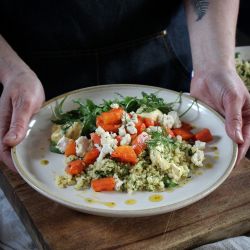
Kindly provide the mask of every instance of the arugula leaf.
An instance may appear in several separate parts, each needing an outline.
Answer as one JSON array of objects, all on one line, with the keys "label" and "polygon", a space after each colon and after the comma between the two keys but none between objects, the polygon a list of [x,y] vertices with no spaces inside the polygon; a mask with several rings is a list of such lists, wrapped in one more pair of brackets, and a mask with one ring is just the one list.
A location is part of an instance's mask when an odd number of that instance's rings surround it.
[{"label": "arugula leaf", "polygon": [[54,117],[52,118],[52,122],[59,125],[62,125],[65,130],[69,127],[75,122],[79,122],[83,124],[82,135],[88,135],[96,129],[96,117],[102,113],[111,110],[111,103],[116,103],[120,106],[123,107],[126,112],[134,111],[135,113],[139,108],[143,112],[151,112],[158,109],[164,113],[167,113],[173,110],[174,105],[181,102],[181,93],[176,101],[169,103],[165,102],[163,98],[157,97],[157,93],[153,93],[149,94],[142,92],[142,98],[127,96],[125,97],[117,93],[120,99],[117,98],[113,100],[103,100],[103,104],[97,105],[92,101],[88,99],[83,103],[79,100],[75,100],[74,103],[78,104],[79,107],[77,109],[66,112],[63,111],[63,107],[66,97],[65,97],[58,103],[57,101],[55,107],[53,111]]},{"label": "arugula leaf", "polygon": [[83,122],[82,136],[83,135],[88,135],[96,129],[96,117],[101,114],[102,110],[98,105],[94,104],[92,100],[87,99],[85,104],[81,103],[78,99],[78,101],[73,101],[79,105],[79,110],[80,116],[79,118],[81,122]]}]

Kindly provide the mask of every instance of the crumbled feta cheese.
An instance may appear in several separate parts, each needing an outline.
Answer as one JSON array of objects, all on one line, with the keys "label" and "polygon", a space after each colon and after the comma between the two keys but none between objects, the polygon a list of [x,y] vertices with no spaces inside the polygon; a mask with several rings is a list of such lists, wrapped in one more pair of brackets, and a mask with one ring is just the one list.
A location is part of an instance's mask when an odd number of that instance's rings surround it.
[{"label": "crumbled feta cheese", "polygon": [[123,111],[121,119],[122,121],[123,126],[124,125],[129,122],[131,121],[131,119],[128,113],[124,112]]},{"label": "crumbled feta cheese", "polygon": [[112,154],[113,150],[114,149],[110,146],[112,145],[106,144],[104,144],[97,159],[97,163],[98,162],[102,161],[104,157],[108,154]]},{"label": "crumbled feta cheese", "polygon": [[117,140],[112,137],[109,133],[110,132],[106,132],[102,134],[101,135],[101,145],[104,146],[106,144],[110,145],[112,148],[116,146],[118,142]]},{"label": "crumbled feta cheese", "polygon": [[120,191],[122,184],[123,186],[124,181],[120,180],[117,174],[113,174],[115,175],[113,176],[115,180],[115,189],[116,191]]},{"label": "crumbled feta cheese", "polygon": [[136,130],[135,123],[131,121],[127,123],[126,128],[128,132],[128,133],[132,134],[136,134],[137,132],[137,128]]},{"label": "crumbled feta cheese", "polygon": [[60,151],[62,153],[64,153],[67,145],[69,141],[69,138],[68,138],[64,136],[58,141],[58,142],[56,146]]},{"label": "crumbled feta cheese", "polygon": [[124,125],[123,125],[118,129],[119,131],[119,135],[121,136],[125,136],[126,135],[126,131]]},{"label": "crumbled feta cheese", "polygon": [[89,145],[89,141],[87,137],[85,136],[81,136],[75,141],[76,147],[76,155],[80,157],[83,157],[88,150]]},{"label": "crumbled feta cheese", "polygon": [[147,128],[147,132],[149,133],[156,132],[162,132],[162,128],[159,126],[151,126]]},{"label": "crumbled feta cheese", "polygon": [[123,138],[122,136],[122,139],[120,143],[120,145],[129,145],[131,141],[131,137],[130,134],[126,134]]},{"label": "crumbled feta cheese", "polygon": [[113,103],[109,106],[114,109],[118,109],[119,108],[119,104],[115,103]]},{"label": "crumbled feta cheese", "polygon": [[131,120],[132,122],[137,123],[138,123],[138,118],[136,113],[132,112],[129,113],[132,115]]},{"label": "crumbled feta cheese", "polygon": [[107,154],[111,154],[116,146],[117,148],[118,141],[115,139],[116,135],[117,134],[113,133],[105,132],[102,128],[98,127],[96,130],[96,133],[100,133],[99,134],[101,137],[101,141],[100,139],[101,145],[95,145],[98,149],[100,152],[100,153],[97,159],[98,162],[103,160],[103,159]]},{"label": "crumbled feta cheese", "polygon": [[173,126],[175,122],[174,118],[170,115],[162,114],[164,115],[160,115],[158,118],[158,122],[159,121],[162,126],[163,124],[163,126],[171,129]]},{"label": "crumbled feta cheese", "polygon": [[117,134],[116,133],[112,133],[112,131],[110,134],[112,138],[116,138]]},{"label": "crumbled feta cheese", "polygon": [[176,128],[180,128],[181,126],[181,122],[179,118],[178,113],[175,111],[171,111],[167,114],[173,117],[174,121],[173,127]]},{"label": "crumbled feta cheese", "polygon": [[195,141],[194,147],[198,148],[196,149],[204,150],[206,145],[206,142],[203,142],[199,140]]},{"label": "crumbled feta cheese", "polygon": [[99,125],[95,131],[97,134],[97,135],[101,136],[104,132],[105,134],[105,130],[101,127]]},{"label": "crumbled feta cheese", "polygon": [[202,167],[203,165],[204,156],[204,152],[200,150],[197,150],[193,155],[191,158],[191,161],[197,166]]}]

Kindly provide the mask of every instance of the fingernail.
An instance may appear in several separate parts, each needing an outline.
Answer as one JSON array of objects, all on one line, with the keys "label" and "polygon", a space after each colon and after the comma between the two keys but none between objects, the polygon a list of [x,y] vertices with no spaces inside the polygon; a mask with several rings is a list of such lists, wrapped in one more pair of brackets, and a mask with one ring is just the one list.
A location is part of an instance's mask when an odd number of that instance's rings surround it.
[{"label": "fingernail", "polygon": [[15,133],[11,132],[12,133],[8,133],[5,137],[5,140],[13,141],[17,139],[17,135]]},{"label": "fingernail", "polygon": [[244,142],[244,141],[241,131],[237,129],[236,131],[236,135],[238,139],[242,142]]}]

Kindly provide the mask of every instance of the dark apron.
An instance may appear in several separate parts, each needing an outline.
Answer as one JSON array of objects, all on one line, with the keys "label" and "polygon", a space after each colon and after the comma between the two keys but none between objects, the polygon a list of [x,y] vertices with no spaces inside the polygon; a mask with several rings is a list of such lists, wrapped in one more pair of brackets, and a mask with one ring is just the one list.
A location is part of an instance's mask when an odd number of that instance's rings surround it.
[{"label": "dark apron", "polygon": [[2,0],[5,11],[1,17],[2,21],[1,33],[22,58],[36,73],[44,86],[47,99],[71,90],[88,86],[103,84],[128,83],[145,84],[163,87],[180,91],[189,91],[191,64],[191,59],[184,14],[179,1],[128,0],[120,1],[116,0],[62,1],[21,1]]}]

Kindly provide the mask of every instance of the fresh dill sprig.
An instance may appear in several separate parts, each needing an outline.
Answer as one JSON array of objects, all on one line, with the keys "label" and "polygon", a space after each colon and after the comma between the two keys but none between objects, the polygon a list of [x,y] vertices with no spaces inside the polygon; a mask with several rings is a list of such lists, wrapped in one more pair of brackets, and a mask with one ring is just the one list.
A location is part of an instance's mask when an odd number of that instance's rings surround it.
[{"label": "fresh dill sprig", "polygon": [[53,110],[52,108],[53,115],[55,119],[61,119],[63,116],[64,112],[62,108],[65,101],[67,97],[66,95],[58,104],[58,101],[56,100],[55,108]]},{"label": "fresh dill sprig", "polygon": [[149,140],[146,141],[147,144],[150,149],[153,149],[160,145],[164,145],[163,146],[168,148],[173,146],[175,144],[175,140],[167,135],[167,133],[160,131],[155,131],[150,133],[151,136]]},{"label": "fresh dill sprig", "polygon": [[194,99],[191,104],[183,113],[179,115],[179,117],[183,117],[192,107],[194,104],[195,102],[197,106],[198,104],[197,99]]}]

